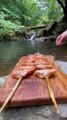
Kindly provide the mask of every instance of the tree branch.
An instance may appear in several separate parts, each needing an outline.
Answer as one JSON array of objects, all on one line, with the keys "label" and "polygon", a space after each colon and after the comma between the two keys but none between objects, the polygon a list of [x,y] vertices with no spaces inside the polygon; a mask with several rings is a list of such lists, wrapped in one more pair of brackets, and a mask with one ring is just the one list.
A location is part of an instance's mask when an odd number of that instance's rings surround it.
[{"label": "tree branch", "polygon": [[67,7],[67,0],[65,0],[65,7]]},{"label": "tree branch", "polygon": [[[62,0],[57,0],[59,4],[60,4],[64,11],[65,8],[62,2],[60,1]],[[66,1],[67,0],[65,0],[65,1]]]}]

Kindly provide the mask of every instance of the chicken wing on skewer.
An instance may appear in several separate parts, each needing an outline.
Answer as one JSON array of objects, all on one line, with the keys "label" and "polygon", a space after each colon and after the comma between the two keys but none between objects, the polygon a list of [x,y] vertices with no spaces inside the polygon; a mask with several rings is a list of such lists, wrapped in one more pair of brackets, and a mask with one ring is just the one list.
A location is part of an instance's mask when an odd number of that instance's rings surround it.
[{"label": "chicken wing on skewer", "polygon": [[24,77],[23,78],[28,76],[32,74],[32,72],[33,74],[36,69],[36,67],[32,66],[24,66],[22,67],[18,70],[12,72],[14,73],[11,74],[13,78],[19,79],[20,77]]},{"label": "chicken wing on skewer", "polygon": [[55,99],[54,93],[52,87],[50,83],[49,77],[51,77],[56,73],[56,69],[40,69],[42,70],[37,70],[35,71],[35,75],[42,79],[43,77],[45,81],[46,79],[46,81],[48,88],[49,93],[52,100],[56,109],[56,112],[59,113],[59,111],[57,103]]},{"label": "chicken wing on skewer", "polygon": [[22,79],[28,75],[32,74],[35,70],[35,67],[31,66],[33,67],[29,67],[28,69],[28,66],[26,70],[26,67],[22,72],[18,71],[15,72],[17,73],[13,73],[11,74],[15,76],[14,77],[18,78],[18,80],[15,85],[14,87],[9,94],[7,98],[0,109],[0,112],[2,112],[2,111],[8,103],[16,91],[22,80]]},{"label": "chicken wing on skewer", "polygon": [[34,74],[40,78],[45,78],[45,76],[51,77],[52,76],[56,73],[56,69],[39,69],[41,70],[36,70]]}]

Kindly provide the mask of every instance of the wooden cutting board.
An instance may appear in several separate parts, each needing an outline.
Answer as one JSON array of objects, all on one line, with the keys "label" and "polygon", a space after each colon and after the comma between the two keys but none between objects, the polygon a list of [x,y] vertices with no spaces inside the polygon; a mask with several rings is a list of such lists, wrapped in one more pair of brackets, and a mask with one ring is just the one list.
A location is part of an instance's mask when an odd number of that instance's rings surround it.
[{"label": "wooden cutting board", "polygon": [[[8,107],[14,107],[29,106],[36,105],[47,104],[51,104],[51,103],[53,104],[50,98],[48,90],[46,83],[47,82],[42,79],[38,79],[40,78],[34,76],[33,74],[32,76],[28,76],[30,77],[24,79],[21,83],[14,95],[8,104],[7,108]],[[62,103],[67,103],[67,77],[62,71],[59,66],[55,63],[53,56],[47,56],[51,63],[53,65],[57,68],[57,72],[55,76],[51,78],[50,79],[51,84],[54,92],[55,97],[57,101],[57,102]],[[23,56],[16,65],[14,69],[10,74],[7,80],[6,81],[0,89],[0,107],[6,99],[8,95],[16,83],[17,81],[16,79],[12,78],[11,73],[15,70],[16,70],[20,67],[22,62],[24,58]]]}]

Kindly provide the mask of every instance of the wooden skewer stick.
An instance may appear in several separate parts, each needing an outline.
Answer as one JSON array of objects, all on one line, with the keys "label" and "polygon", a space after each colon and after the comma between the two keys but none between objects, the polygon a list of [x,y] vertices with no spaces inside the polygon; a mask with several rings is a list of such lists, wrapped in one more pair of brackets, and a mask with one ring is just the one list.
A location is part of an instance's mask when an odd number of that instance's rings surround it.
[{"label": "wooden skewer stick", "polygon": [[54,96],[54,95],[50,82],[48,75],[47,77],[46,75],[44,81],[46,79],[47,84],[50,96],[53,102],[57,113],[59,114],[60,113],[58,107],[56,100]]},{"label": "wooden skewer stick", "polygon": [[14,87],[9,94],[6,100],[3,104],[1,108],[0,107],[0,111],[1,113],[6,106],[14,94],[22,80],[22,78],[21,76],[17,82]]},{"label": "wooden skewer stick", "polygon": [[[0,112],[2,112],[2,111],[6,106],[10,100],[13,96],[15,92],[20,84],[23,78],[27,76],[28,75],[32,74],[35,70],[36,68],[32,66],[30,67],[29,68],[29,69],[23,71],[22,69],[21,73],[19,70],[17,73],[20,77],[19,80],[18,79],[15,85],[9,94],[7,98],[0,109]],[[16,73],[12,74],[15,75]]]}]

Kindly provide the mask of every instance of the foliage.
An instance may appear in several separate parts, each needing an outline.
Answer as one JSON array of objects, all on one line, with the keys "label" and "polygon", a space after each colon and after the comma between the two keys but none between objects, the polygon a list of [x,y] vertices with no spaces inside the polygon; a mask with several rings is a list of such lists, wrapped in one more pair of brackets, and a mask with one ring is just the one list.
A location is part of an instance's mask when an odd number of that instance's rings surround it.
[{"label": "foliage", "polygon": [[[14,35],[14,34],[17,30],[18,32],[23,30],[24,26],[31,26],[44,24],[48,22],[50,22],[54,20],[55,22],[55,20],[59,20],[61,19],[63,15],[63,11],[62,10],[60,5],[59,7],[57,0],[56,1],[54,0],[47,0],[49,1],[45,0],[0,0],[0,36],[3,35],[5,36],[6,34],[10,35]],[[37,3],[40,2],[40,4]]]},{"label": "foliage", "polygon": [[45,6],[43,12],[44,10],[43,18],[46,19],[44,20],[48,22],[57,20],[57,21],[61,20],[61,19],[63,16],[63,11],[61,7],[61,5],[60,7],[57,1],[58,0],[47,0],[49,1],[42,0],[38,0],[42,2],[43,2],[44,6]]}]

